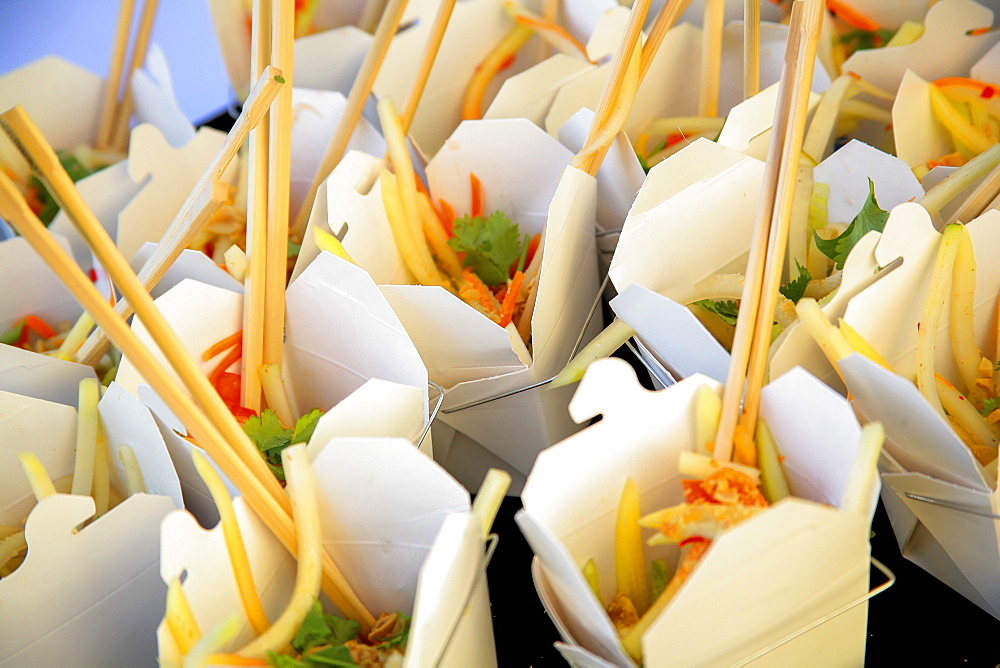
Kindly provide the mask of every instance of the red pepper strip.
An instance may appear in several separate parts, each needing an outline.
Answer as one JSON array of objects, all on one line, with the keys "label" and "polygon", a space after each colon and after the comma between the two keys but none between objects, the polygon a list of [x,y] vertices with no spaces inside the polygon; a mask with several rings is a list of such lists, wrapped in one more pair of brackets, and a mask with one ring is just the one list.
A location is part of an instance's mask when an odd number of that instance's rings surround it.
[{"label": "red pepper strip", "polygon": [[964,77],[945,77],[932,82],[939,88],[955,87],[968,88],[978,91],[981,97],[988,99],[994,96],[997,92],[996,87],[988,83]]},{"label": "red pepper strip", "polygon": [[503,299],[501,307],[501,318],[499,323],[501,327],[505,327],[511,323],[516,303],[517,297],[520,292],[523,281],[524,275],[522,271],[518,271],[512,280]]},{"label": "red pepper strip", "polygon": [[852,7],[848,5],[842,0],[826,0],[826,6],[828,10],[853,27],[862,30],[873,32],[879,29],[879,25],[869,17]]},{"label": "red pepper strip", "polygon": [[240,330],[235,333],[219,341],[208,348],[203,354],[203,360],[206,361],[241,343],[243,330]]},{"label": "red pepper strip", "polygon": [[229,367],[242,357],[242,340],[239,345],[233,347],[229,351],[222,359],[217,366],[213,368],[208,377],[212,385],[218,389],[218,384],[221,377]]},{"label": "red pepper strip", "polygon": [[475,174],[470,172],[471,198],[471,217],[478,217],[483,215],[483,204],[482,185],[478,178]]},{"label": "red pepper strip", "polygon": [[678,545],[679,547],[683,547],[687,545],[698,543],[711,543],[710,539],[706,538],[702,536],[692,536],[688,538],[681,541]]}]

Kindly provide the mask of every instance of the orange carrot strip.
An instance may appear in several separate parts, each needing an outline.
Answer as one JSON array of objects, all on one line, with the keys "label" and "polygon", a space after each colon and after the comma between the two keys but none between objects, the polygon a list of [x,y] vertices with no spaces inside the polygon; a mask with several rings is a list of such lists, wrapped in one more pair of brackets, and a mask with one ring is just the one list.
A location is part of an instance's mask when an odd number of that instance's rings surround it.
[{"label": "orange carrot strip", "polygon": [[827,9],[853,27],[861,30],[870,31],[874,31],[879,28],[878,24],[869,17],[841,0],[826,0],[826,5]]},{"label": "orange carrot strip", "polygon": [[483,204],[482,185],[478,178],[475,174],[470,172],[471,198],[471,216],[474,217],[482,216],[483,212]]},{"label": "orange carrot strip", "polygon": [[496,322],[500,321],[500,304],[489,288],[470,268],[466,267],[462,272],[464,284],[460,291],[460,297],[469,302],[475,301],[481,311]]},{"label": "orange carrot strip", "polygon": [[443,226],[447,232],[449,237],[454,236],[454,225],[455,215],[453,207],[446,201],[442,199],[439,200],[438,215],[441,220]]},{"label": "orange carrot strip", "polygon": [[991,84],[970,78],[953,76],[939,79],[934,81],[934,85],[940,88],[954,87],[969,88],[979,92],[980,96],[989,99],[998,93],[997,87]]},{"label": "orange carrot strip", "polygon": [[24,317],[24,325],[25,329],[29,329],[34,332],[43,339],[48,339],[56,335],[56,331],[41,319],[33,315],[29,315]]},{"label": "orange carrot strip", "polygon": [[524,276],[522,271],[517,271],[511,282],[503,299],[501,307],[501,313],[500,326],[505,327],[512,322],[513,315],[518,295],[520,292]]},{"label": "orange carrot strip", "polygon": [[235,333],[219,341],[208,348],[203,354],[203,360],[206,361],[242,342],[242,329]]},{"label": "orange carrot strip", "polygon": [[216,366],[210,372],[208,378],[213,387],[215,387],[222,375],[228,368],[242,357],[242,339],[238,344],[230,349],[229,351]]}]

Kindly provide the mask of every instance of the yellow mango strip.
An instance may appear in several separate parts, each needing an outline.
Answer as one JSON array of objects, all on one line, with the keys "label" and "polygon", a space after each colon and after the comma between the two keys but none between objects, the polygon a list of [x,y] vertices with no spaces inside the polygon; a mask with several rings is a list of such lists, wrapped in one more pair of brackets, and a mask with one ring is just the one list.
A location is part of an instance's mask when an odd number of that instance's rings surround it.
[{"label": "yellow mango strip", "polygon": [[769,504],[773,504],[791,494],[781,461],[777,445],[772,433],[764,420],[759,418],[756,429],[756,438],[757,456],[760,467],[761,483],[761,489]]},{"label": "yellow mango strip", "polygon": [[615,565],[617,592],[630,599],[639,615],[643,614],[650,604],[641,527],[638,522],[641,516],[640,507],[639,488],[630,477],[625,483],[621,496],[616,520],[615,555]]},{"label": "yellow mango strip", "polygon": [[851,326],[844,319],[840,318],[838,322],[840,333],[848,343],[853,350],[861,354],[872,361],[891,371],[892,369],[887,360],[863,337]]},{"label": "yellow mango strip", "polygon": [[601,601],[599,572],[593,559],[589,559],[583,566],[582,572],[591,590],[599,602]]},{"label": "yellow mango strip", "polygon": [[146,493],[146,490],[141,470],[132,448],[127,445],[123,444],[118,446],[118,455],[122,463],[124,468],[126,487],[128,496],[141,493]]},{"label": "yellow mango strip", "polygon": [[[396,177],[385,168],[382,168],[379,175],[382,201],[393,237],[404,263],[419,285],[438,285],[454,292],[454,288],[445,280],[436,267],[426,243],[423,238],[415,238],[415,231],[404,213],[396,185]],[[422,230],[415,230],[422,234]]]},{"label": "yellow mango strip", "polygon": [[99,421],[95,449],[94,470],[92,496],[95,502],[95,511],[98,516],[105,514],[110,506],[110,474],[106,436],[102,425]]},{"label": "yellow mango strip", "polygon": [[936,387],[934,364],[935,341],[945,301],[947,296],[959,240],[963,225],[952,224],[946,227],[942,235],[931,279],[930,287],[919,323],[916,344],[916,384],[921,393],[939,414],[945,415]]},{"label": "yellow mango strip", "polygon": [[969,161],[933,187],[918,201],[933,217],[938,215],[943,208],[956,197],[974,184],[980,181],[1000,163],[1000,144],[996,144]]},{"label": "yellow mango strip", "polygon": [[87,496],[91,494],[94,472],[94,462],[99,418],[97,406],[100,398],[99,384],[95,378],[87,378],[79,381],[76,451],[73,479],[72,494]]},{"label": "yellow mango strip", "polygon": [[321,563],[323,551],[319,512],[317,485],[306,452],[305,443],[287,447],[282,453],[282,463],[288,483],[286,489],[290,496],[295,525],[297,549],[297,572],[290,599],[285,609],[271,627],[236,653],[251,658],[265,658],[269,650],[279,652],[288,647],[319,594],[322,575]]},{"label": "yellow mango strip", "polygon": [[191,452],[195,468],[211,494],[219,513],[221,526],[233,572],[244,610],[255,633],[261,635],[270,625],[258,596],[251,567],[233,505],[227,489],[221,477],[203,455],[195,448]]},{"label": "yellow mango strip", "polygon": [[842,109],[843,115],[863,119],[871,120],[883,123],[889,126],[892,122],[891,112],[868,102],[851,99],[844,102]]},{"label": "yellow mango strip", "polygon": [[616,318],[613,322],[593,339],[564,367],[550,384],[551,387],[558,387],[577,382],[581,379],[591,362],[611,355],[635,334],[635,330],[622,320]]},{"label": "yellow mango strip", "polygon": [[224,254],[225,263],[227,272],[235,279],[241,283],[244,283],[248,264],[247,256],[244,251],[234,244],[227,249]]},{"label": "yellow mango strip", "polygon": [[179,577],[173,577],[168,584],[164,620],[181,656],[186,656],[202,636],[199,626],[184,592]]},{"label": "yellow mango strip", "polygon": [[487,473],[478,491],[471,509],[472,514],[480,518],[483,526],[483,536],[484,540],[489,536],[493,523],[511,482],[511,475],[502,469],[490,468]]},{"label": "yellow mango strip", "polygon": [[27,546],[24,531],[18,531],[0,540],[0,577],[2,577],[8,563],[27,550]]},{"label": "yellow mango strip", "polygon": [[268,407],[272,409],[280,422],[287,426],[293,426],[297,420],[293,412],[283,382],[280,364],[263,364],[257,369],[263,393]]},{"label": "yellow mango strip", "polygon": [[869,509],[873,487],[878,479],[878,463],[885,436],[884,428],[880,422],[873,422],[863,426],[860,442],[843,492],[839,509],[844,512],[867,516]]},{"label": "yellow mango strip", "polygon": [[320,250],[329,252],[353,264],[357,264],[349,254],[339,240],[332,234],[318,227],[313,227],[314,240],[317,246]]},{"label": "yellow mango strip", "polygon": [[38,458],[33,452],[23,452],[18,455],[20,463],[31,488],[37,500],[40,501],[56,493],[56,490],[48,474],[43,465]]},{"label": "yellow mango strip", "polygon": [[960,375],[965,386],[967,396],[977,405],[981,405],[985,394],[975,381],[980,377],[979,366],[982,355],[976,340],[974,321],[976,274],[976,260],[971,238],[967,229],[963,224],[958,232],[959,236],[952,274],[951,296],[949,307],[949,325],[953,356]]},{"label": "yellow mango strip", "polygon": [[925,27],[923,24],[913,21],[907,19],[899,28],[890,40],[886,43],[885,47],[904,46],[913,43],[923,35]]},{"label": "yellow mango strip", "polygon": [[702,385],[697,389],[695,399],[695,452],[704,455],[710,454],[714,448],[713,442],[715,437],[721,412],[721,399],[718,393],[707,385]]},{"label": "yellow mango strip", "polygon": [[482,106],[485,92],[491,81],[497,74],[511,63],[517,51],[527,43],[534,34],[534,30],[526,25],[517,23],[486,56],[476,67],[474,74],[470,81],[463,100],[462,115],[463,120],[479,120],[482,116]]},{"label": "yellow mango strip", "polygon": [[994,143],[987,135],[971,125],[966,121],[936,85],[930,84],[928,88],[932,110],[935,116],[952,136],[955,141],[967,146],[974,156],[988,150]]},{"label": "yellow mango strip", "polygon": [[935,374],[935,387],[942,406],[948,417],[960,427],[959,432],[960,436],[963,431],[971,437],[972,441],[966,443],[974,453],[978,450],[975,446],[990,448],[991,456],[981,463],[985,463],[997,456],[998,443],[1000,443],[996,433],[985,418],[978,412],[973,404],[959,392],[957,388],[939,375]]},{"label": "yellow mango strip", "polygon": [[428,195],[421,191],[418,195],[418,205],[422,230],[431,252],[437,263],[451,279],[457,283],[462,279],[462,264],[456,252],[448,243],[448,234],[442,225],[431,203]]},{"label": "yellow mango strip", "polygon": [[839,329],[832,325],[823,313],[815,299],[803,297],[796,305],[796,310],[799,320],[814,339],[835,370],[840,376],[839,362],[854,352],[850,345],[841,333]]}]

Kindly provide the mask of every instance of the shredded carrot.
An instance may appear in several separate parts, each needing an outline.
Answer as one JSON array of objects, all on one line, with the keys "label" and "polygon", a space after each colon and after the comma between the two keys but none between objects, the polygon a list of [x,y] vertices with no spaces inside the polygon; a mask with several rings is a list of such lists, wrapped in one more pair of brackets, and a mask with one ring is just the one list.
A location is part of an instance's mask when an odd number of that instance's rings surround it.
[{"label": "shredded carrot", "polygon": [[436,210],[444,228],[447,231],[449,238],[454,236],[454,225],[455,215],[453,207],[446,201],[441,199],[437,210]]},{"label": "shredded carrot", "polygon": [[525,261],[525,267],[530,265],[539,246],[541,239],[541,233],[536,233],[532,238],[529,243]]},{"label": "shredded carrot", "polygon": [[267,666],[267,661],[260,659],[248,658],[233,654],[214,654],[209,656],[208,661],[208,665],[231,666]]},{"label": "shredded carrot", "polygon": [[752,432],[744,425],[737,425],[733,435],[734,444],[735,458],[738,463],[750,466],[756,466],[756,450]]},{"label": "shredded carrot", "polygon": [[517,271],[508,288],[502,302],[501,311],[500,326],[505,327],[512,322],[513,315],[517,299],[520,292],[524,276],[522,271]]},{"label": "shredded carrot", "polygon": [[842,0],[826,0],[826,6],[828,10],[851,26],[858,29],[868,31],[874,31],[879,29],[878,24],[869,17],[846,3]]},{"label": "shredded carrot", "polygon": [[471,217],[478,217],[483,215],[483,204],[482,185],[478,178],[475,174],[470,172],[471,198]]},{"label": "shredded carrot", "polygon": [[993,28],[990,26],[987,26],[968,30],[965,34],[968,36],[977,36],[989,33]]},{"label": "shredded carrot", "polygon": [[228,368],[242,357],[242,341],[237,345],[232,347],[229,351],[213,369],[209,374],[208,378],[213,386],[217,386],[218,382],[222,375]]},{"label": "shredded carrot", "polygon": [[462,275],[464,284],[460,290],[460,296],[466,301],[470,303],[474,300],[481,311],[497,323],[500,319],[500,304],[489,288],[469,267],[462,269]]},{"label": "shredded carrot", "polygon": [[953,76],[937,79],[932,83],[939,88],[955,87],[968,88],[978,91],[981,97],[988,99],[994,96],[997,92],[996,87],[988,83],[976,80],[970,78]]},{"label": "shredded carrot", "polygon": [[57,333],[55,330],[41,319],[33,315],[29,315],[24,317],[24,329],[21,337],[26,339],[28,330],[35,332],[41,339],[48,339],[54,337]]},{"label": "shredded carrot", "polygon": [[243,330],[240,330],[229,336],[224,338],[211,346],[203,353],[203,360],[206,361],[237,345],[241,345]]}]

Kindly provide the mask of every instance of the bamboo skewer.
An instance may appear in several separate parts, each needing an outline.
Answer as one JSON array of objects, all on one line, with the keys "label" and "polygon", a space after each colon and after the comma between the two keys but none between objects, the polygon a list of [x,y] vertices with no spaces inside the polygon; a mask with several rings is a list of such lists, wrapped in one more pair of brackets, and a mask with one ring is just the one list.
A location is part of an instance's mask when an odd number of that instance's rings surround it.
[{"label": "bamboo skewer", "polygon": [[640,69],[640,81],[644,78],[666,34],[676,23],[680,16],[690,4],[692,0],[668,0],[661,8],[643,46],[642,59]]},{"label": "bamboo skewer", "polygon": [[[752,354],[763,354],[765,363],[770,338],[771,316],[761,310],[763,285],[766,270],[780,271],[784,258],[776,254],[782,244],[768,245],[776,213],[787,216],[798,161],[784,163],[789,132],[805,120],[792,121],[792,114],[805,116],[805,105],[796,108],[795,101],[803,98],[807,101],[811,81],[801,81],[799,75],[799,67],[813,67],[821,6],[817,0],[796,0],[792,6],[789,36],[770,143],[744,286],[729,367],[723,394],[723,405],[712,457],[719,461],[729,461],[732,454],[734,434],[738,423],[742,424],[740,406]],[[756,416],[757,397],[763,378],[748,383],[747,399]],[[778,203],[779,182],[785,190]],[[813,54],[811,61],[805,56],[811,50]],[[764,340],[760,338],[765,330],[768,334]],[[798,140],[801,151],[801,134]]]},{"label": "bamboo skewer", "polygon": [[[197,182],[171,222],[156,249],[144,264],[139,273],[139,278],[148,292],[153,288],[184,249],[211,218],[214,211],[227,200],[228,187],[221,179],[251,130],[260,122],[281,86],[280,80],[281,70],[268,67],[261,75],[251,92],[240,115],[223,144]],[[106,351],[107,339],[101,329],[96,329],[76,354],[76,361],[88,365],[94,365]],[[126,319],[133,312],[126,299],[116,304],[116,312]]]},{"label": "bamboo skewer", "polygon": [[760,47],[760,0],[745,0],[744,7],[744,99],[748,99],[759,93]]},{"label": "bamboo skewer", "polygon": [[105,150],[109,147],[118,101],[118,95],[121,85],[122,71],[128,46],[132,17],[134,10],[135,0],[121,0],[115,31],[115,37],[108,74],[106,78],[103,94],[99,125],[94,147],[98,150]]},{"label": "bamboo skewer", "polygon": [[988,210],[996,207],[1000,202],[1000,165],[993,169],[963,202],[955,213],[946,223],[958,222],[967,223]]},{"label": "bamboo skewer", "polygon": [[[266,246],[262,364],[280,368],[283,356],[285,311],[285,287],[287,282],[289,209],[291,169],[292,81],[289,80],[272,104],[269,127],[269,163],[267,187],[267,241]],[[272,0],[272,30],[271,51],[272,61],[290,76],[293,70],[294,8],[293,0]],[[294,424],[295,415],[278,415],[284,424]],[[258,367],[244,367],[244,375],[257,375]]]},{"label": "bamboo skewer", "polygon": [[111,131],[110,146],[123,153],[127,150],[129,131],[129,121],[133,106],[131,91],[131,79],[134,72],[143,66],[157,11],[159,0],[145,0],[142,10],[129,65],[124,81],[124,90],[121,101],[117,108]]},{"label": "bamboo skewer", "polygon": [[392,38],[395,34],[407,4],[407,0],[390,0],[386,7],[374,36],[374,40],[364,60],[347,99],[346,106],[319,168],[298,212],[291,230],[291,236],[299,240],[304,233],[320,184],[326,179],[340,161],[343,156],[391,43]]},{"label": "bamboo skewer", "polygon": [[400,115],[401,123],[404,133],[408,133],[409,129],[430,75],[455,6],[457,0],[442,0],[435,17],[420,66],[412,86],[405,101]]},{"label": "bamboo skewer", "polygon": [[[241,405],[256,412],[260,412],[262,405],[261,383],[256,371],[263,363],[267,232],[267,194],[269,163],[269,132],[270,118],[268,115],[250,134],[246,239],[247,268],[244,284],[244,303],[242,348]],[[271,60],[271,0],[259,0],[253,3],[251,44],[254,76],[260,76]]]},{"label": "bamboo skewer", "polygon": [[[213,457],[220,457],[219,464],[235,483],[239,480],[246,481],[247,489],[241,488],[256,511],[290,552],[295,553],[295,534],[290,515],[290,505],[287,497],[247,436],[178,339],[96,218],[83,201],[53,151],[21,108],[16,107],[0,116],[0,123],[41,180],[73,222],[114,281],[130,301],[158,347],[204,413],[181,402],[177,417],[193,419],[198,429],[192,428],[196,438],[208,437],[204,445]],[[374,620],[329,557],[324,555],[324,590],[342,611],[367,628]],[[94,289],[84,307],[115,336],[122,337],[121,328],[128,329],[111,311],[110,307]],[[57,261],[66,265],[56,274],[78,280],[83,275],[81,271],[69,271],[74,264],[64,252]],[[9,207],[24,221],[26,205],[20,197],[21,208]],[[157,377],[167,373],[155,362],[150,369]],[[91,303],[93,294],[98,294],[99,307]],[[169,391],[161,377],[157,384]],[[139,356],[143,357],[144,347],[140,345]]]},{"label": "bamboo skewer", "polygon": [[703,20],[701,62],[701,84],[699,96],[699,115],[705,117],[716,117],[718,113],[718,106],[721,70],[722,32],[723,34],[725,4],[724,0],[705,0]]}]

